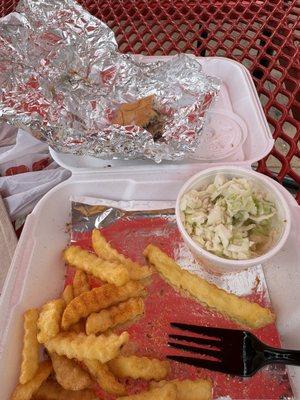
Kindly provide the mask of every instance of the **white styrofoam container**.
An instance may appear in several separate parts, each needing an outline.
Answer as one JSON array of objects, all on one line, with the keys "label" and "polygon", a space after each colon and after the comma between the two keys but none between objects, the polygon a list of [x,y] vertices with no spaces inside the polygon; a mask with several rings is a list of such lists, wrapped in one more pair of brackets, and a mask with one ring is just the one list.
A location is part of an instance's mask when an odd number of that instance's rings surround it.
[{"label": "white styrofoam container", "polygon": [[[105,198],[116,200],[175,200],[182,183],[187,179],[188,174],[181,174],[177,176],[171,173],[167,173],[163,176],[158,170],[150,174],[146,172],[137,172],[129,178],[127,172],[119,173],[109,173],[105,175],[95,172],[74,176],[50,191],[38,204],[33,212],[28,218],[4,286],[0,309],[0,328],[2,332],[0,346],[0,381],[1,399],[6,400],[17,382],[21,357],[22,341],[22,315],[27,308],[40,306],[49,299],[59,296],[63,288],[64,278],[64,266],[61,256],[61,251],[68,242],[69,236],[66,232],[65,224],[70,221],[70,196],[87,196]],[[290,348],[299,348],[300,314],[299,308],[300,300],[300,271],[299,267],[300,249],[298,240],[299,236],[300,217],[298,207],[295,201],[287,191],[278,184],[279,188],[290,205],[293,217],[291,234],[288,243],[277,256],[275,260],[265,268],[267,282],[273,307],[277,316],[277,324],[281,337],[283,345]],[[292,371],[296,394],[300,399],[300,369]]]},{"label": "white styrofoam container", "polygon": [[[109,162],[93,159],[80,160],[76,157],[55,153],[55,159],[73,172],[71,178],[49,191],[37,205],[27,220],[4,285],[0,305],[0,400],[8,399],[18,379],[22,345],[23,329],[23,312],[30,307],[39,307],[46,301],[59,295],[63,289],[64,279],[64,267],[61,257],[61,252],[68,242],[69,236],[66,230],[66,223],[70,221],[70,196],[86,196],[119,200],[175,200],[181,186],[193,173],[213,165],[208,163],[194,162],[164,163],[160,165],[139,161],[115,161],[112,168],[104,168]],[[273,307],[278,317],[277,322],[283,345],[292,348],[299,346],[298,335],[300,328],[300,269],[297,264],[300,257],[300,247],[298,242],[300,221],[299,210],[297,204],[290,194],[278,184],[278,188],[283,193],[291,208],[292,216],[292,227],[288,242],[273,261],[266,265],[265,272]],[[223,164],[239,165],[249,169],[251,163],[265,156],[274,144],[250,76],[242,66],[230,60],[213,58],[203,61],[204,71],[221,77],[225,85],[232,110],[243,119],[248,128],[248,135],[242,149],[244,156],[243,160],[234,160],[233,156]],[[296,398],[300,398],[300,369],[290,369]]]},{"label": "white styrofoam container", "polygon": [[[239,128],[245,136],[243,144],[235,152],[222,159],[218,157],[218,163],[236,165],[250,165],[264,157],[272,149],[274,142],[261,106],[256,90],[249,72],[242,64],[225,58],[217,57],[209,57],[205,58],[198,58],[206,74],[221,78],[222,84],[220,92],[216,102],[212,107],[211,111],[219,122],[215,127],[222,146],[229,146],[228,133],[223,122],[233,123],[231,134],[236,134]],[[185,160],[177,162],[163,162],[158,165],[151,161],[139,160],[103,160],[92,157],[81,156],[59,153],[50,148],[51,156],[61,165],[75,172],[100,168],[104,173],[109,171],[108,165],[120,172],[125,168],[130,173],[138,168],[145,168],[152,171],[157,169],[164,170],[189,169],[194,168],[197,172],[197,168],[205,162],[209,164],[207,160]],[[144,61],[167,60],[172,57],[151,57],[139,56]],[[215,151],[211,160],[215,163],[217,151]],[[196,155],[200,154],[196,151]]]}]

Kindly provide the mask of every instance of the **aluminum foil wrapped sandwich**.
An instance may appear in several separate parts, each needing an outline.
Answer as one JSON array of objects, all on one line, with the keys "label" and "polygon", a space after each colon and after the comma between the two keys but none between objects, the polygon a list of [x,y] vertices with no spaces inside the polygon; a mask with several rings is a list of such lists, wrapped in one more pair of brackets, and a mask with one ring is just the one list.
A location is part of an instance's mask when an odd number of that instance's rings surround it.
[{"label": "aluminum foil wrapped sandwich", "polygon": [[113,31],[105,24],[90,14],[73,0],[21,0],[16,11],[0,20],[0,120],[23,128],[45,141],[56,151],[109,159],[151,159],[157,162],[164,160],[177,160],[187,157],[196,149],[205,119],[205,113],[218,93],[220,81],[203,73],[200,62],[192,55],[180,54],[165,61],[147,62],[140,57],[119,52]]}]

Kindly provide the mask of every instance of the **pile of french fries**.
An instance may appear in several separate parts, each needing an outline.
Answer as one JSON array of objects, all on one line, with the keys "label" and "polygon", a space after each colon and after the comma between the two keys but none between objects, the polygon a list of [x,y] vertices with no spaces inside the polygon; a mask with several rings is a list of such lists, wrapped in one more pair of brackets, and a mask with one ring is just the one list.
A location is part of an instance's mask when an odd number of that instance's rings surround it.
[{"label": "pile of french fries", "polygon": [[[195,381],[187,380],[165,381],[171,369],[168,361],[122,354],[122,348],[129,340],[129,333],[125,331],[117,335],[114,330],[135,321],[143,315],[145,307],[144,300],[147,294],[147,282],[153,271],[152,266],[174,287],[185,292],[206,306],[218,311],[239,323],[253,327],[260,327],[274,321],[274,317],[270,310],[222,290],[195,275],[183,270],[169,257],[154,245],[149,245],[144,253],[151,266],[142,266],[121,254],[109,244],[99,230],[94,230],[92,234],[93,253],[76,246],[70,246],[62,252],[65,263],[77,269],[72,283],[66,286],[60,298],[49,301],[39,309],[28,309],[24,315],[24,333],[21,368],[19,382],[11,397],[12,400],[69,400],[76,399],[85,400],[98,399],[94,390],[97,384],[106,392],[113,395],[119,400],[210,400],[212,395],[212,385],[210,381],[201,379]],[[149,381],[149,390],[136,395],[128,395],[123,378],[141,379]],[[103,282],[102,286],[90,289],[88,275],[92,275]],[[40,362],[40,356],[42,345],[48,360]]]}]

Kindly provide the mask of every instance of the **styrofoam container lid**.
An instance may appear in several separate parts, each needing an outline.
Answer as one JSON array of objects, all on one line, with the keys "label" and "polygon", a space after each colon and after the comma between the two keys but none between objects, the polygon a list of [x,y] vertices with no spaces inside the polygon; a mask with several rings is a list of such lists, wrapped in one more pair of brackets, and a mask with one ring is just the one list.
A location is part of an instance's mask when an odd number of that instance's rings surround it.
[{"label": "styrofoam container lid", "polygon": [[[267,155],[273,147],[274,142],[250,74],[242,64],[226,58],[218,57],[210,57],[204,58],[198,57],[199,61],[202,65],[205,73],[221,78],[222,82],[220,92],[216,101],[207,114],[207,121],[204,127],[198,148],[192,158],[180,161],[169,162],[165,161],[159,164],[149,160],[105,160],[89,156],[78,156],[70,154],[59,153],[50,148],[50,153],[57,163],[75,173],[95,169],[106,173],[112,168],[116,171],[133,171],[137,167],[147,169],[152,171],[156,169],[163,170],[180,167],[187,170],[191,168],[195,170],[204,164],[216,163],[240,165],[250,165]],[[144,62],[155,61],[166,61],[172,57],[156,57],[136,56]]]}]

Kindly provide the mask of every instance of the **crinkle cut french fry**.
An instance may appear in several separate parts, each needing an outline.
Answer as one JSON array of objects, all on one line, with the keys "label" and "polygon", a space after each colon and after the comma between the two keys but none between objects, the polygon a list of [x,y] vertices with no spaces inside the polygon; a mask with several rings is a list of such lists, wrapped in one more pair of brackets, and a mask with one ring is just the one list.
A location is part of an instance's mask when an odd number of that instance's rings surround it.
[{"label": "crinkle cut french fry", "polygon": [[124,378],[129,377],[134,379],[155,380],[161,380],[165,378],[169,374],[170,370],[170,365],[168,361],[162,361],[157,359],[145,357],[129,356],[119,356],[108,363],[109,368],[116,377],[120,378]]},{"label": "crinkle cut french fry", "polygon": [[34,376],[31,380],[24,384],[18,384],[13,393],[10,400],[31,400],[32,396],[38,389],[42,383],[42,382],[46,380],[50,374],[52,370],[52,366],[50,361],[45,361],[40,364],[38,370]]},{"label": "crinkle cut french fry", "polygon": [[67,332],[63,333],[60,333],[55,337],[45,343],[45,347],[50,353],[54,352],[60,355],[64,355],[69,358],[75,358],[82,362],[85,359],[95,359],[103,363],[105,363],[118,356],[120,348],[129,341],[129,336],[127,332],[124,332],[120,335],[113,334],[106,336],[102,335],[97,337],[94,335],[86,335],[82,333],[77,334],[74,332]]},{"label": "crinkle cut french fry", "polygon": [[104,260],[100,258],[96,255],[85,250],[79,247],[72,245],[65,249],[63,253],[63,258],[66,263],[94,276],[105,282],[111,283],[117,286],[121,286],[125,284],[129,279],[129,275],[127,270],[125,266],[118,262],[108,261]]},{"label": "crinkle cut french fry", "polygon": [[103,309],[124,301],[132,297],[139,297],[145,294],[144,286],[135,281],[131,281],[120,287],[110,284],[106,284],[99,287],[83,293],[72,300],[67,306],[64,311],[62,319],[62,326],[65,330],[77,322],[82,318],[84,318],[94,312],[98,312]]},{"label": "crinkle cut french fry", "polygon": [[171,383],[169,383],[160,388],[151,389],[147,391],[132,395],[123,397],[119,397],[117,400],[177,400],[177,392],[176,385]]},{"label": "crinkle cut french fry", "polygon": [[108,393],[112,394],[121,395],[125,395],[126,391],[125,386],[118,381],[111,372],[106,364],[103,364],[96,360],[87,359],[83,361],[90,373],[96,380],[100,387]]},{"label": "crinkle cut french fry", "polygon": [[21,384],[25,384],[27,382],[31,380],[36,373],[38,369],[39,365],[39,343],[37,339],[37,322],[39,314],[38,309],[30,309],[25,312],[24,317],[24,333],[23,342],[22,359],[20,376],[19,381]]},{"label": "crinkle cut french fry", "polygon": [[52,361],[53,368],[57,382],[66,390],[71,390],[75,391],[85,389],[90,387],[92,383],[91,379],[88,373],[82,369],[78,363],[74,359],[69,359],[65,356],[61,356],[55,353],[49,353]]},{"label": "crinkle cut french fry", "polygon": [[76,297],[80,295],[82,293],[89,291],[90,289],[87,276],[85,272],[80,270],[76,270],[73,282],[73,289],[74,297]]},{"label": "crinkle cut french fry", "polygon": [[37,324],[38,328],[38,333],[37,338],[40,343],[44,343],[53,337],[57,335],[60,330],[61,322],[62,315],[65,307],[65,303],[63,299],[56,299],[44,304],[40,312]]},{"label": "crinkle cut french fry", "polygon": [[147,266],[142,266],[136,262],[132,261],[131,259],[126,257],[115,249],[109,243],[98,229],[94,229],[92,233],[92,242],[93,248],[96,254],[100,257],[109,261],[117,261],[126,266],[129,274],[130,279],[134,280],[138,280],[143,279],[149,277],[152,273],[151,269]]},{"label": "crinkle cut french fry", "polygon": [[78,333],[86,333],[85,326],[86,323],[84,319],[81,320],[77,322],[78,323],[72,325],[69,329],[71,331]]},{"label": "crinkle cut french fry", "polygon": [[121,324],[134,319],[138,316],[144,313],[144,302],[142,298],[132,298],[115,306],[103,310],[98,313],[93,313],[87,318],[86,325],[86,330],[87,334],[102,332]]},{"label": "crinkle cut french fry", "polygon": [[155,382],[150,382],[150,388],[162,387],[168,383],[172,383],[176,385],[177,393],[176,400],[212,400],[212,385],[211,381],[203,379],[191,380],[185,379],[187,380],[178,380]]},{"label": "crinkle cut french fry", "polygon": [[68,284],[65,288],[62,294],[62,298],[65,302],[66,306],[67,305],[71,302],[74,297],[73,289],[73,285],[72,284]]},{"label": "crinkle cut french fry", "polygon": [[92,390],[85,389],[85,390],[72,391],[63,389],[58,383],[51,381],[45,381],[41,386],[35,394],[32,400],[100,400],[95,394]]},{"label": "crinkle cut french fry", "polygon": [[260,328],[274,322],[276,316],[267,308],[265,308],[256,303],[252,302],[219,288],[215,285],[210,283],[196,275],[189,272],[183,269],[171,258],[157,247],[151,244],[145,249],[144,254],[148,259],[150,263],[154,266],[167,282],[179,289],[186,291],[194,298],[205,306],[214,310],[226,316],[232,320],[244,326],[252,328]]}]

